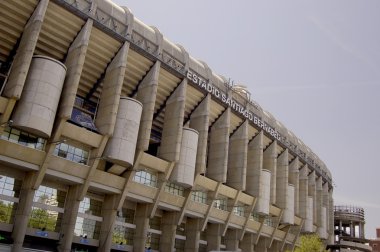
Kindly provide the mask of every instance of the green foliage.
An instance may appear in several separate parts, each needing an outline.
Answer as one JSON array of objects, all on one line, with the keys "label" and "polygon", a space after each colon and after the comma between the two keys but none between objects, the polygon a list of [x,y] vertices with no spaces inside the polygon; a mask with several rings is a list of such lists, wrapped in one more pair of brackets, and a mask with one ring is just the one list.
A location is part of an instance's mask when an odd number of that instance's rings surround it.
[{"label": "green foliage", "polygon": [[38,229],[43,229],[44,227],[46,231],[55,231],[55,227],[57,222],[57,215],[55,214],[49,214],[48,210],[38,208],[34,208],[32,211],[29,221],[29,225],[27,226]]},{"label": "green foliage", "polygon": [[0,223],[11,223],[11,219],[13,206],[13,203],[9,202],[10,203],[5,203],[2,201],[0,201]]},{"label": "green foliage", "polygon": [[295,252],[318,252],[325,251],[324,245],[323,244],[320,238],[315,234],[312,234],[308,235],[302,235],[300,238],[300,247],[295,248]]}]

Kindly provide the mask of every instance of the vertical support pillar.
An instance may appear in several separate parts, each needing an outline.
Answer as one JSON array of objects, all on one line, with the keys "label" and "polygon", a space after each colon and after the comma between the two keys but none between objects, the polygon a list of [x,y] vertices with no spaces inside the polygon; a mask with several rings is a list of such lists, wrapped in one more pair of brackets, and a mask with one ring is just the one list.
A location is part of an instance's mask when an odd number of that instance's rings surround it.
[{"label": "vertical support pillar", "polygon": [[320,177],[316,178],[316,205],[313,206],[316,208],[317,215],[316,216],[316,223],[318,228],[317,232],[322,225],[322,215],[323,197],[322,179],[321,175]]},{"label": "vertical support pillar", "polygon": [[229,251],[238,251],[239,247],[239,238],[240,238],[239,234],[239,230],[235,229],[228,229],[225,238],[226,246],[226,250]]},{"label": "vertical support pillar", "polygon": [[263,169],[268,169],[271,173],[271,184],[270,203],[275,205],[276,201],[276,188],[277,168],[277,141],[275,141],[264,151],[263,162]]},{"label": "vertical support pillar", "polygon": [[157,61],[149,71],[144,78],[139,86],[136,99],[142,103],[143,107],[141,119],[138,136],[137,145],[137,149],[144,151],[148,150],[151,132],[155,104],[157,92],[159,72],[160,68],[160,61]]},{"label": "vertical support pillar", "polygon": [[138,252],[145,252],[145,246],[147,239],[147,237],[149,226],[150,209],[149,204],[147,204],[137,203],[135,215],[135,223],[136,227],[134,236],[133,241],[134,242],[133,251]]},{"label": "vertical support pillar", "polygon": [[280,247],[281,243],[278,241],[273,241],[270,247],[270,248],[267,249],[268,252],[277,252],[281,251]]},{"label": "vertical support pillar", "polygon": [[209,119],[209,115],[211,99],[211,95],[209,93],[206,98],[199,105],[192,114],[190,118],[190,128],[197,130],[199,134],[198,141],[195,176],[198,174],[205,174],[206,170],[207,146],[208,137]]},{"label": "vertical support pillar", "polygon": [[225,183],[227,178],[228,153],[229,145],[229,140],[230,118],[230,108],[227,108],[225,112],[220,116],[211,128],[210,144],[209,149],[208,161],[207,176],[208,177],[219,182]]},{"label": "vertical support pillar", "polygon": [[78,199],[81,190],[79,185],[74,185],[69,188],[66,198],[65,205],[65,210],[63,214],[62,223],[59,242],[58,251],[63,252],[70,252],[74,235],[74,231],[80,203]]},{"label": "vertical support pillar", "polygon": [[313,220],[313,223],[316,224],[317,216],[317,207],[316,186],[316,178],[315,171],[313,171],[309,174],[308,179],[308,192],[310,197],[312,197],[313,201],[313,212],[312,216]]},{"label": "vertical support pillar", "polygon": [[298,157],[297,157],[290,163],[289,168],[289,183],[294,185],[294,189],[295,193],[294,198],[294,204],[295,208],[294,209],[295,215],[299,215],[299,164],[300,166]]},{"label": "vertical support pillar", "polygon": [[67,67],[66,76],[63,87],[58,112],[58,116],[62,118],[67,119],[71,117],[72,112],[83,68],[86,54],[88,46],[93,23],[93,19],[88,19],[86,23],[81,30],[72,43],[67,53],[67,56],[65,62],[65,66]]},{"label": "vertical support pillar", "polygon": [[268,245],[270,241],[266,238],[265,237],[261,237],[258,242],[256,246],[255,247],[255,251],[260,252],[265,252],[269,251],[267,249],[267,245]]},{"label": "vertical support pillar", "polygon": [[25,26],[21,37],[20,44],[17,50],[6,85],[4,89],[4,95],[10,98],[14,98],[19,99],[21,95],[25,82],[26,78],[37,43],[42,26],[45,15],[49,1],[47,0],[41,0],[30,18]]},{"label": "vertical support pillar", "polygon": [[160,251],[166,251],[170,252],[174,251],[175,241],[176,232],[177,226],[177,221],[176,223],[177,217],[177,213],[175,212],[169,212],[165,211],[163,214],[161,224],[162,234],[161,232],[160,247]]},{"label": "vertical support pillar", "polygon": [[[333,192],[333,188],[330,188],[329,191],[329,210],[328,214],[329,222],[329,226],[330,242],[332,245],[334,242],[334,209]],[[364,232],[363,235],[364,237]]]},{"label": "vertical support pillar", "polygon": [[300,169],[299,176],[299,216],[303,219],[305,220],[307,216],[308,188],[308,167],[309,166],[305,165]]},{"label": "vertical support pillar", "polygon": [[280,208],[284,210],[284,213],[281,222],[288,223],[289,220],[286,219],[287,215],[287,208],[288,180],[288,169],[289,171],[288,163],[289,165],[288,159],[289,161],[288,154],[288,149],[285,149],[280,155],[278,158],[277,163],[276,185],[276,205]]},{"label": "vertical support pillar", "polygon": [[190,252],[197,251],[199,250],[200,230],[200,226],[201,222],[199,218],[187,218],[186,223],[186,235],[185,248],[185,252]]},{"label": "vertical support pillar", "polygon": [[254,252],[254,246],[255,240],[253,234],[249,233],[245,233],[244,237],[243,238],[240,242],[240,247],[242,251],[243,252]]},{"label": "vertical support pillar", "polygon": [[247,164],[248,142],[248,121],[246,120],[236,131],[230,138],[229,142],[228,159],[227,181],[227,185],[238,190],[244,191],[246,188],[246,176]]},{"label": "vertical support pillar", "polygon": [[24,240],[29,219],[31,212],[35,191],[33,188],[33,184],[34,180],[33,178],[34,174],[28,172],[25,176],[20,190],[19,201],[15,215],[13,228],[12,235],[13,242],[12,252],[18,252],[23,250],[22,247]]},{"label": "vertical support pillar", "polygon": [[103,82],[103,89],[101,94],[95,123],[99,130],[103,135],[112,136],[115,126],[118,109],[119,106],[120,96],[124,79],[128,53],[129,47],[129,43],[126,41],[113,59],[109,66],[107,68],[105,76]]},{"label": "vertical support pillar", "polygon": [[247,172],[247,179],[246,192],[251,195],[255,197],[261,197],[260,191],[260,187],[261,173],[263,166],[263,131],[260,131],[249,144],[248,147]]},{"label": "vertical support pillar", "polygon": [[164,120],[159,157],[169,161],[178,161],[180,154],[180,148],[182,137],[183,122],[184,118],[184,114],[186,95],[187,79],[184,79],[171,96],[166,103]]},{"label": "vertical support pillar", "polygon": [[220,250],[221,240],[222,225],[220,224],[208,223],[206,232],[207,234],[207,251],[211,251],[213,250],[218,251]]},{"label": "vertical support pillar", "polygon": [[[9,75],[4,87],[3,94],[9,98],[6,109],[3,114],[0,115],[0,124],[3,125],[8,121],[15,106],[16,102],[21,96],[32,59],[42,26],[49,0],[41,0],[26,24],[22,33],[19,45],[12,64]],[[0,134],[3,132],[5,127],[1,126],[0,129]]]},{"label": "vertical support pillar", "polygon": [[118,195],[106,195],[102,206],[102,214],[103,220],[101,224],[99,240],[99,244],[98,251],[100,252],[105,251],[109,251],[111,250],[112,242],[112,238],[117,212],[118,199]]}]

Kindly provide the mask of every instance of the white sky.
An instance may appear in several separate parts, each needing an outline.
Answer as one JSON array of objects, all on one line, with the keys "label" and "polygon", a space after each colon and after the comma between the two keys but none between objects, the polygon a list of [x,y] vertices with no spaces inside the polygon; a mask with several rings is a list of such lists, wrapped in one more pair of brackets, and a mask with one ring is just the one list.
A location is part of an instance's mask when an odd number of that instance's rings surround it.
[{"label": "white sky", "polygon": [[366,214],[366,238],[375,238],[375,228],[380,226],[380,205],[379,186],[380,168],[377,160],[380,155],[375,144],[380,142],[380,0],[304,0],[272,1],[242,0],[238,1],[216,0],[197,0],[189,1],[167,0],[154,1],[142,0],[114,0],[117,4],[129,7],[138,19],[149,25],[155,26],[172,42],[183,45],[192,56],[206,62],[213,71],[233,80],[237,83],[247,85],[252,94],[252,98],[290,129],[324,161],[332,173],[335,184],[334,198],[336,204],[346,204],[364,207]]}]

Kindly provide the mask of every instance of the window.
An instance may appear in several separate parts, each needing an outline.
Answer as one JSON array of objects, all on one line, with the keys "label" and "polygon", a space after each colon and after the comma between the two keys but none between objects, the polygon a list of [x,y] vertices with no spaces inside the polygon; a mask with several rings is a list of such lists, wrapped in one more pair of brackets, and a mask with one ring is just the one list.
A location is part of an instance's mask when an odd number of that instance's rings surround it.
[{"label": "window", "polygon": [[133,224],[134,222],[135,210],[131,209],[122,208],[122,210],[118,212],[118,217],[117,215],[116,220],[124,223],[128,223]]},{"label": "window", "polygon": [[265,220],[264,221],[264,225],[265,225],[269,226],[274,227],[274,225],[273,218],[270,216],[266,216]]},{"label": "window", "polygon": [[2,223],[13,224],[15,211],[17,207],[18,198],[20,191],[21,185],[21,181],[11,177],[0,175],[0,223]]},{"label": "window", "polygon": [[72,113],[70,120],[73,123],[81,126],[94,131],[98,131],[93,121],[95,117],[97,104],[93,102],[84,99],[84,98],[76,96],[74,107]]},{"label": "window", "polygon": [[88,161],[89,151],[64,143],[60,143],[58,144],[57,144],[54,151],[54,155],[64,158],[71,161],[83,164],[87,164]]},{"label": "window", "polygon": [[146,245],[147,247],[151,247],[152,250],[159,250],[160,239],[160,235],[159,234],[151,233],[148,236],[148,237]]},{"label": "window", "polygon": [[60,228],[64,210],[64,205],[66,196],[66,192],[53,188],[47,186],[41,185],[35,193],[33,201],[33,205],[31,214],[28,225],[29,227],[49,231],[59,232],[59,228]]},{"label": "window", "polygon": [[151,229],[160,230],[161,228],[161,218],[157,216],[156,216],[152,218],[150,218],[149,223]]},{"label": "window", "polygon": [[183,196],[184,192],[184,188],[183,187],[170,182],[167,182],[165,186],[164,191],[168,192],[175,195],[182,196]]},{"label": "window", "polygon": [[236,215],[240,216],[244,216],[245,207],[243,206],[234,206],[233,209],[233,213]]},{"label": "window", "polygon": [[101,211],[102,202],[88,197],[85,197],[81,202],[79,207],[78,214],[74,231],[74,235],[79,236],[86,238],[98,239],[99,237],[101,222],[102,222]]},{"label": "window", "polygon": [[17,143],[25,146],[39,150],[43,150],[46,142],[46,140],[33,135],[28,133],[8,126],[9,127],[6,127],[2,135],[1,134],[1,138],[11,142]]},{"label": "window", "polygon": [[185,247],[185,240],[177,239],[175,239],[175,250],[176,252],[180,252],[184,251]]},{"label": "window", "polygon": [[20,190],[21,186],[21,180],[17,180],[11,177],[5,176],[1,176],[0,174],[0,195],[4,195],[12,197],[18,197],[19,195]]},{"label": "window", "polygon": [[216,199],[214,202],[214,207],[221,210],[227,211],[227,199],[223,198],[219,199]]},{"label": "window", "polygon": [[181,224],[177,226],[176,234],[185,236],[186,234],[185,229],[186,231],[186,228],[185,223],[181,223]]},{"label": "window", "polygon": [[252,212],[250,216],[250,219],[252,219],[256,221],[259,221],[259,217],[260,217],[258,213],[254,212]]},{"label": "window", "polygon": [[122,225],[115,225],[112,238],[112,243],[122,245],[133,245],[134,229],[128,228]]},{"label": "window", "polygon": [[16,203],[9,201],[4,200],[0,200],[0,223],[3,223],[12,224],[14,220],[14,215],[16,208]]},{"label": "window", "polygon": [[66,192],[53,188],[41,185],[35,193],[33,201],[47,205],[61,207],[63,209],[66,196]]},{"label": "window", "polygon": [[147,171],[137,171],[134,176],[133,180],[138,183],[146,185],[153,187],[157,187],[157,177],[156,175],[151,173]]},{"label": "window", "polygon": [[205,204],[207,204],[207,193],[202,191],[193,191],[192,194],[191,198],[193,201]]}]

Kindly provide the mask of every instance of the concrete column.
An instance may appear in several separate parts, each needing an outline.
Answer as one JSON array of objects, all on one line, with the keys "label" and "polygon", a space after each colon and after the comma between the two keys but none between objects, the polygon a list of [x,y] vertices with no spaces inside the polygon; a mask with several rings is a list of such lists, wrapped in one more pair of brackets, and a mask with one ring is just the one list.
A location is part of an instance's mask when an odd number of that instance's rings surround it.
[{"label": "concrete column", "polygon": [[187,79],[184,79],[181,83],[176,89],[166,103],[164,121],[160,149],[159,153],[159,157],[164,159],[168,161],[178,161],[180,154],[180,148],[182,137],[182,132],[184,117],[184,111],[185,107],[186,95]]},{"label": "concrete column", "polygon": [[[276,205],[280,208],[285,210],[286,212],[287,204],[287,197],[286,197],[288,189],[288,178],[289,162],[288,149],[285,149],[280,155],[277,160],[277,164],[276,185]],[[285,215],[284,213],[283,218]]]},{"label": "concrete column", "polygon": [[[333,188],[329,189],[329,210],[328,214],[329,222],[328,228],[329,228],[330,239],[330,243],[333,243],[334,241],[334,208],[333,193]],[[364,237],[364,233],[363,231],[363,235]]]},{"label": "concrete column", "polygon": [[325,228],[325,232],[327,232],[327,237],[326,237],[328,240],[329,232],[329,199],[328,186],[328,182],[325,182],[323,185],[323,205],[326,209],[326,214],[325,219],[326,223]]},{"label": "concrete column", "polygon": [[207,177],[208,177],[219,182],[226,182],[227,174],[228,157],[229,141],[230,115],[230,108],[227,108],[225,112],[220,116],[211,128],[210,137],[210,142],[208,158]]},{"label": "concrete column", "polygon": [[140,125],[137,144],[137,149],[144,151],[148,150],[151,132],[155,104],[157,92],[159,72],[160,68],[160,61],[157,61],[149,71],[141,82],[139,86],[136,99],[143,104],[143,108]]},{"label": "concrete column", "polygon": [[306,219],[307,213],[308,190],[308,167],[309,166],[305,165],[300,169],[299,176],[299,215],[302,219]]},{"label": "concrete column", "polygon": [[116,121],[120,98],[122,88],[124,79],[126,66],[127,62],[127,58],[129,47],[129,43],[126,41],[113,59],[107,68],[105,76],[103,82],[103,87],[97,112],[95,123],[99,130],[103,135],[111,136],[113,133]]},{"label": "concrete column", "polygon": [[197,251],[199,250],[200,230],[201,219],[197,218],[187,218],[186,223],[186,235],[185,248],[185,252],[190,252]]},{"label": "concrete column", "polygon": [[245,191],[249,194],[255,197],[260,197],[260,185],[261,173],[263,166],[263,132],[261,131],[253,139],[249,144],[248,147],[247,170],[246,189]]},{"label": "concrete column", "polygon": [[266,252],[268,251],[267,248],[268,244],[269,246],[269,241],[268,239],[264,237],[260,237],[260,238],[256,246],[255,245],[255,250],[253,251],[258,252]]},{"label": "concrete column", "polygon": [[317,205],[316,188],[316,178],[315,171],[313,171],[309,174],[308,179],[308,192],[310,197],[312,197],[313,201],[313,223],[316,224],[317,216]]},{"label": "concrete column", "polygon": [[174,251],[175,242],[175,238],[177,226],[177,213],[175,212],[170,212],[164,211],[161,221],[161,229],[162,231],[160,241],[160,251],[166,251],[170,252]]},{"label": "concrete column", "polygon": [[27,173],[25,176],[20,190],[19,201],[15,215],[14,219],[14,223],[13,227],[12,236],[13,241],[12,252],[17,252],[22,251],[22,247],[28,223],[32,208],[33,200],[35,192],[33,188],[33,181],[34,181],[32,173]]},{"label": "concrete column", "polygon": [[209,115],[211,99],[211,95],[209,93],[206,97],[193,112],[190,118],[190,127],[198,131],[199,132],[198,143],[196,162],[196,168],[195,175],[200,174],[205,174],[206,170],[207,146],[208,139],[209,121]]},{"label": "concrete column", "polygon": [[41,0],[30,18],[24,28],[20,41],[20,43],[14,58],[8,80],[4,89],[3,93],[6,97],[19,99],[21,95],[25,82],[26,78],[40,33],[45,15],[49,0]]},{"label": "concrete column", "polygon": [[290,163],[289,168],[289,183],[294,185],[295,194],[294,197],[294,204],[295,206],[294,211],[296,215],[299,215],[299,167],[300,165],[298,157],[297,157]]},{"label": "concrete column", "polygon": [[66,76],[63,87],[59,106],[58,115],[61,118],[67,119],[71,117],[72,112],[83,68],[86,54],[89,42],[89,40],[93,24],[93,19],[88,19],[86,23],[81,30],[72,43],[67,53],[67,56],[65,61],[65,65],[67,69]]},{"label": "concrete column", "polygon": [[229,143],[228,158],[227,185],[238,190],[244,191],[246,188],[246,175],[247,165],[248,143],[248,121],[246,120],[236,131],[230,138]]},{"label": "concrete column", "polygon": [[102,214],[103,220],[101,224],[99,240],[99,246],[97,250],[98,251],[100,252],[105,251],[110,251],[112,246],[112,236],[117,213],[118,197],[118,195],[106,195],[104,201],[102,205]]},{"label": "concrete column", "polygon": [[238,251],[239,247],[239,242],[240,236],[239,234],[240,230],[236,229],[228,229],[226,235],[225,234],[226,250],[229,251]]},{"label": "concrete column", "polygon": [[213,251],[211,250],[219,251],[220,249],[221,241],[222,225],[220,224],[208,223],[206,232],[207,236],[207,251]]},{"label": "concrete column", "polygon": [[146,243],[149,226],[150,208],[149,204],[145,204],[137,203],[135,214],[135,223],[136,227],[134,236],[133,241],[133,251],[138,252],[145,252],[145,245]]},{"label": "concrete column", "polygon": [[352,220],[350,223],[350,236],[353,237],[354,237],[354,226]]},{"label": "concrete column", "polygon": [[317,232],[321,226],[322,228],[322,215],[323,197],[322,179],[321,175],[320,177],[316,178],[316,205],[314,205],[314,208],[316,208],[317,216],[316,214],[316,219],[315,221],[317,225]]},{"label": "concrete column", "polygon": [[78,185],[74,185],[69,188],[66,198],[65,205],[65,212],[64,210],[62,221],[58,251],[63,252],[70,252],[74,235],[74,231],[77,217],[80,204],[78,197],[81,191],[81,187]]},{"label": "concrete column", "polygon": [[277,141],[275,141],[264,151],[263,158],[263,169],[268,169],[271,173],[271,189],[270,200],[271,204],[275,204],[276,202],[276,189],[277,169]]},{"label": "concrete column", "polygon": [[254,252],[254,242],[255,244],[254,235],[251,233],[245,233],[244,237],[243,238],[240,242],[240,247],[242,251],[243,252]]},{"label": "concrete column", "polygon": [[281,251],[281,243],[278,241],[274,240],[271,245],[271,247],[266,250],[269,252],[277,252]]}]

